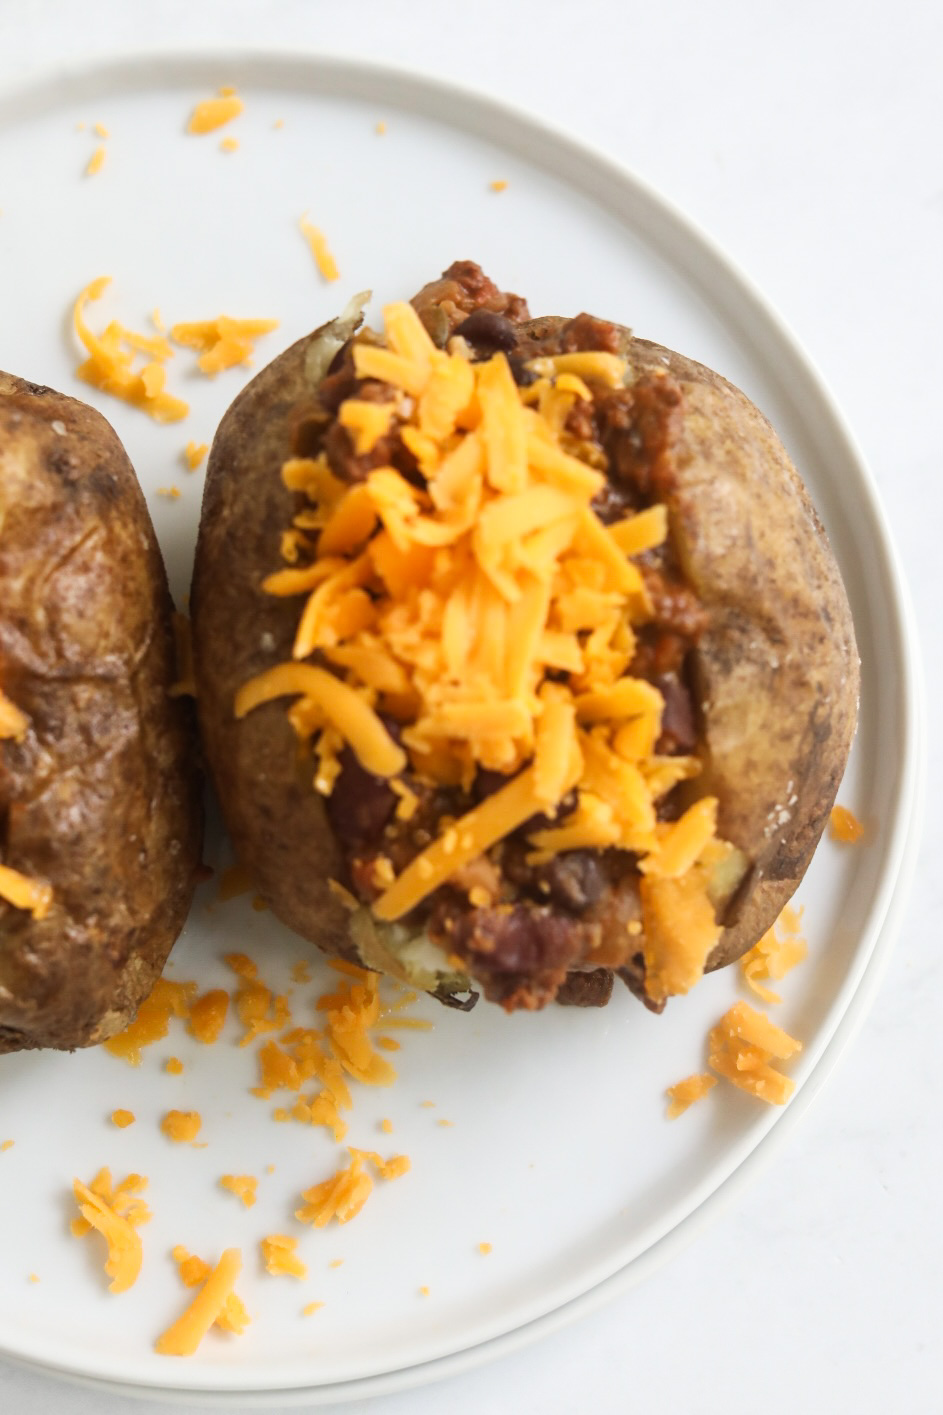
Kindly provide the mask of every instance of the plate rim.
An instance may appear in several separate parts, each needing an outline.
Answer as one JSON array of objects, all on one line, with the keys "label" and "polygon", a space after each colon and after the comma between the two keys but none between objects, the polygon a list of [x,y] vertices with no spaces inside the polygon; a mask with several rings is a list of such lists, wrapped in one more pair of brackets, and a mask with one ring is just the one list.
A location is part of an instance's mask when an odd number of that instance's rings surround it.
[{"label": "plate rim", "polygon": [[[784,1140],[815,1097],[867,1011],[889,955],[914,866],[925,783],[926,733],[919,646],[909,594],[871,470],[815,361],[767,297],[699,224],[619,159],[523,107],[421,70],[302,46],[291,50],[276,46],[219,47],[201,42],[189,47],[116,50],[33,71],[24,78],[0,83],[0,129],[14,121],[19,100],[49,105],[70,101],[61,90],[97,81],[105,93],[126,90],[136,76],[155,87],[173,73],[175,84],[200,81],[212,68],[215,80],[224,69],[251,71],[249,82],[262,83],[291,71],[306,78],[314,94],[365,98],[372,83],[384,91],[378,96],[413,112],[441,114],[447,100],[447,120],[457,127],[524,152],[538,168],[548,169],[548,156],[564,154],[568,164],[612,181],[631,200],[643,239],[650,239],[655,228],[670,238],[671,258],[697,288],[717,275],[726,285],[724,308],[730,323],[751,352],[772,341],[789,362],[783,383],[814,400],[820,433],[836,443],[857,477],[857,490],[872,538],[882,557],[881,576],[888,596],[882,603],[891,620],[901,659],[896,708],[903,727],[892,825],[878,874],[877,888],[849,971],[835,994],[847,993],[837,1019],[798,1094],[722,1181],[677,1223],[614,1272],[553,1307],[498,1334],[425,1361],[328,1383],[300,1386],[226,1386],[213,1383],[221,1371],[208,1369],[203,1386],[153,1385],[111,1378],[6,1349],[0,1336],[0,1357],[31,1369],[117,1392],[211,1405],[225,1402],[322,1404],[326,1400],[390,1392],[466,1369],[573,1319],[597,1303],[635,1284],[684,1244],[674,1235],[699,1231],[706,1210],[717,1211],[763,1166],[755,1161]],[[561,179],[593,198],[593,184],[565,171]],[[628,218],[613,210],[614,218],[628,228]],[[893,909],[895,927],[886,928]]]}]

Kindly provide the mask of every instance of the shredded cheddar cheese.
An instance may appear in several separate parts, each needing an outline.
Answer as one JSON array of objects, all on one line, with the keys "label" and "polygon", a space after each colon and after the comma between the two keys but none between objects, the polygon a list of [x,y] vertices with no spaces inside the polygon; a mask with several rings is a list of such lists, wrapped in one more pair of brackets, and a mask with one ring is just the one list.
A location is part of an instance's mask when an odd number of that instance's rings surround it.
[{"label": "shredded cheddar cheese", "polygon": [[190,471],[196,470],[201,464],[209,450],[209,445],[204,443],[198,443],[191,440],[186,445],[184,455],[187,466]]},{"label": "shredded cheddar cheese", "polygon": [[160,1127],[166,1137],[177,1144],[194,1141],[201,1128],[202,1122],[199,1112],[184,1112],[176,1110],[169,1110],[161,1120]]},{"label": "shredded cheddar cheese", "polygon": [[[669,532],[666,508],[658,504],[607,527],[591,508],[605,475],[572,453],[562,434],[573,403],[625,383],[627,364],[614,353],[574,352],[531,360],[537,382],[519,389],[504,354],[473,363],[463,339],[437,349],[411,305],[395,303],[384,308],[384,340],[360,336],[351,347],[355,374],[387,384],[390,396],[378,402],[354,396],[341,403],[337,417],[358,455],[372,451],[394,431],[418,461],[426,485],[417,487],[392,466],[376,466],[353,486],[338,482],[324,456],[288,459],[281,470],[284,484],[309,500],[282,541],[289,568],[273,571],[262,584],[268,594],[303,596],[291,662],[277,664],[238,689],[234,706],[238,718],[277,698],[294,699],[288,717],[315,757],[314,789],[329,796],[339,773],[338,752],[346,743],[369,773],[387,778],[397,796],[396,818],[409,820],[417,799],[402,776],[407,767],[425,781],[468,788],[480,768],[505,774],[508,782],[444,831],[394,877],[384,856],[374,862],[375,917],[393,924],[531,817],[551,812],[574,789],[576,806],[551,827],[531,833],[529,863],[543,863],[564,849],[615,848],[636,854],[643,877],[643,925],[658,996],[686,990],[695,982],[719,933],[707,888],[717,849],[717,802],[708,796],[694,802],[678,821],[659,824],[655,807],[667,790],[701,771],[698,759],[656,756],[664,702],[656,686],[630,675],[637,632],[653,612],[635,557],[662,544]],[[401,723],[398,742],[386,730],[384,715]],[[310,660],[315,654],[330,662],[331,672]]]},{"label": "shredded cheddar cheese", "polygon": [[294,1215],[299,1221],[312,1224],[317,1227],[324,1227],[334,1218],[341,1224],[348,1222],[360,1212],[373,1189],[373,1180],[365,1169],[362,1157],[352,1151],[351,1161],[347,1168],[338,1171],[329,1179],[303,1192],[302,1197],[304,1202]]},{"label": "shredded cheddar cheese", "polygon": [[489,1242],[480,1242],[478,1245],[478,1252],[483,1255],[489,1255],[493,1250],[492,1244]]},{"label": "shredded cheddar cheese", "polygon": [[201,371],[211,376],[234,366],[250,362],[256,340],[278,327],[278,321],[269,319],[237,319],[221,314],[216,319],[186,323],[177,323],[170,329],[170,338],[176,343],[199,352],[198,365]]},{"label": "shredded cheddar cheese", "polygon": [[234,997],[235,1008],[238,1016],[247,1029],[239,1044],[244,1047],[266,1032],[280,1031],[291,1023],[291,1015],[286,996],[274,995],[258,978],[256,965],[244,955],[235,953],[226,955],[225,962],[240,976],[240,985]]},{"label": "shredded cheddar cheese", "polygon": [[787,905],[774,925],[739,961],[745,979],[751,989],[766,1003],[775,1004],[781,1001],[781,996],[763,985],[766,979],[779,980],[807,956],[807,943],[800,933],[800,914]]},{"label": "shredded cheddar cheese", "polygon": [[135,1122],[135,1116],[131,1111],[124,1109],[118,1109],[113,1111],[110,1118],[115,1126],[122,1129],[126,1128]]},{"label": "shredded cheddar cheese", "polygon": [[182,1062],[179,1058],[171,1056],[164,1062],[164,1068],[167,1073],[174,1075],[178,1075],[183,1073],[184,1067]]},{"label": "shredded cheddar cheese", "polygon": [[194,1354],[214,1322],[221,1326],[224,1312],[229,1324],[226,1329],[241,1331],[249,1320],[242,1303],[233,1315],[231,1301],[234,1297],[234,1286],[242,1267],[241,1252],[237,1249],[226,1249],[215,1269],[206,1276],[203,1287],[183,1314],[156,1340],[155,1349],[161,1355],[186,1356]]},{"label": "shredded cheddar cheese", "polygon": [[775,1060],[786,1060],[802,1050],[801,1044],[744,1002],[739,1002],[726,1013],[709,1033],[709,1064],[711,1069],[741,1089],[771,1104],[785,1104],[794,1090],[796,1084],[771,1064]]},{"label": "shredded cheddar cheese", "polygon": [[304,213],[299,222],[300,229],[307,242],[320,274],[325,281],[332,282],[339,278],[339,270],[328,246],[326,238],[320,229],[312,224]]},{"label": "shredded cheddar cheese", "polygon": [[101,169],[104,164],[106,157],[106,148],[100,145],[93,153],[88,162],[85,169],[85,176],[91,176],[97,174]]},{"label": "shredded cheddar cheese", "polygon": [[188,1015],[190,1000],[197,991],[197,984],[190,982],[180,983],[159,977],[150,994],[141,1004],[132,1022],[120,1033],[103,1044],[106,1050],[136,1066],[140,1065],[144,1048],[167,1036],[171,1015],[183,1019]]},{"label": "shredded cheddar cheese", "polygon": [[52,887],[48,882],[29,877],[10,867],[0,864],[0,898],[17,908],[30,912],[35,919],[42,919],[47,915],[52,903],[53,894]]},{"label": "shredded cheddar cheese", "polygon": [[298,1239],[292,1236],[280,1234],[272,1234],[260,1240],[260,1249],[263,1262],[267,1272],[273,1275],[293,1276],[303,1280],[307,1275],[307,1267],[296,1254]]},{"label": "shredded cheddar cheese", "polygon": [[311,1315],[322,1308],[325,1304],[321,1301],[313,1301],[305,1305],[301,1312],[305,1316]]},{"label": "shredded cheddar cheese", "polygon": [[[179,1276],[186,1287],[194,1287],[206,1282],[212,1271],[212,1267],[197,1256],[192,1254],[182,1245],[175,1245],[171,1255],[177,1264]],[[233,1290],[226,1297],[213,1324],[223,1331],[240,1334],[249,1323],[250,1319],[243,1303]]]},{"label": "shredded cheddar cheese", "polygon": [[11,738],[21,742],[26,734],[29,725],[29,721],[25,714],[0,690],[0,739]]},{"label": "shredded cheddar cheese", "polygon": [[849,809],[837,804],[832,809],[830,815],[830,834],[832,839],[840,843],[849,844],[858,843],[864,834],[864,826]]},{"label": "shredded cheddar cheese", "polygon": [[0,1153],[8,1151],[10,1149],[15,1145],[15,1141],[11,1139],[7,1139],[0,1143]]},{"label": "shredded cheddar cheese", "polygon": [[666,1093],[670,1103],[667,1112],[668,1119],[676,1118],[685,1112],[692,1104],[706,1096],[717,1083],[716,1077],[703,1073],[690,1076],[668,1088]]},{"label": "shredded cheddar cheese", "polygon": [[489,182],[489,187],[492,192],[500,193],[506,190],[509,184],[505,179],[496,179]]},{"label": "shredded cheddar cheese", "polygon": [[220,1180],[221,1187],[231,1192],[240,1199],[244,1207],[251,1207],[256,1203],[258,1179],[248,1175],[223,1175]]},{"label": "shredded cheddar cheese", "polygon": [[[110,277],[99,277],[83,289],[75,301],[73,312],[74,330],[89,355],[76,371],[78,377],[92,386],[146,412],[158,422],[180,421],[189,411],[188,404],[164,391],[163,379],[154,369],[154,361],[160,364],[173,354],[165,340],[137,334],[112,321],[101,335],[96,335],[85,322],[85,308],[88,302],[98,300],[110,282]],[[134,371],[133,361],[136,356],[149,354],[153,360],[140,371]]]},{"label": "shredded cheddar cheese", "polygon": [[188,1029],[194,1038],[204,1044],[214,1044],[218,1039],[227,1016],[229,1001],[228,994],[219,988],[208,992],[193,1002],[190,1009]]},{"label": "shredded cheddar cheese", "polygon": [[218,96],[198,103],[189,117],[186,130],[190,135],[205,135],[215,131],[242,113],[244,106],[242,100],[231,90],[225,91],[221,89]]},{"label": "shredded cheddar cheese", "polygon": [[350,1148],[351,1161],[347,1168],[338,1171],[327,1180],[303,1192],[302,1198],[305,1202],[294,1214],[302,1222],[323,1228],[334,1218],[341,1224],[348,1222],[360,1212],[372,1192],[373,1181],[365,1166],[368,1161],[383,1179],[395,1179],[409,1170],[410,1164],[407,1156],[396,1156],[385,1162],[377,1153]]},{"label": "shredded cheddar cheese", "polygon": [[103,1168],[89,1186],[77,1179],[73,1179],[73,1192],[82,1217],[72,1221],[71,1230],[74,1236],[81,1237],[94,1228],[105,1240],[108,1250],[104,1273],[112,1279],[108,1290],[118,1293],[128,1290],[138,1278],[142,1261],[142,1244],[135,1228],[150,1219],[151,1215],[145,1203],[136,1196],[147,1186],[147,1180],[139,1175],[130,1175],[113,1189],[110,1172]]}]

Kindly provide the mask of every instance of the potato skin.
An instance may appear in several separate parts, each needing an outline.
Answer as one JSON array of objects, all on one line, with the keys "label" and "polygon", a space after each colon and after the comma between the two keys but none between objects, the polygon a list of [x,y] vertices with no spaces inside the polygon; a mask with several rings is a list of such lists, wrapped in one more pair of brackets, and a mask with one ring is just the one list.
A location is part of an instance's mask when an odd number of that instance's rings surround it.
[{"label": "potato skin", "polygon": [[295,343],[259,373],[238,396],[220,423],[209,456],[191,595],[191,615],[199,723],[206,761],[237,856],[252,868],[259,892],[282,922],[329,953],[357,959],[348,931],[349,913],[327,882],[341,871],[341,860],[321,797],[312,789],[312,766],[300,767],[297,738],[281,701],[268,703],[237,722],[232,709],[236,692],[251,677],[291,656],[298,615],[298,599],[280,599],[262,592],[261,580],[281,565],[280,538],[305,500],[284,487],[279,471],[289,452],[298,405],[308,402],[322,375],[310,358],[337,320]]},{"label": "potato skin", "polygon": [[[711,970],[737,959],[769,928],[798,885],[821,835],[842,776],[856,725],[860,667],[848,601],[821,522],[793,465],[768,421],[737,388],[702,365],[621,329],[621,350],[635,376],[666,371],[682,386],[683,437],[674,490],[667,498],[673,540],[686,576],[711,618],[693,663],[705,768],[695,792],[719,797],[718,835],[743,848],[753,865],[726,912],[724,931],[707,964]],[[285,490],[275,473],[289,446],[295,406],[313,391],[305,372],[306,352],[321,331],[291,348],[253,380],[223,420],[209,463],[192,606],[201,727],[209,763],[237,850],[258,872],[261,891],[284,922],[328,951],[352,956],[345,910],[324,884],[340,862],[323,806],[305,774],[297,775],[295,738],[281,703],[268,704],[237,724],[232,715],[233,694],[252,675],[290,656],[298,612],[294,600],[275,600],[258,589],[263,577],[280,564],[279,537],[303,499]],[[517,326],[522,340],[550,335],[567,321],[549,316]]]},{"label": "potato skin", "polygon": [[135,473],[110,425],[90,406],[0,372],[0,686],[30,720],[24,741],[0,740],[0,860],[25,874],[45,878],[53,885],[53,906],[42,920],[0,901],[0,1053],[35,1047],[75,1048],[100,1042],[125,1026],[158,976],[187,915],[202,850],[202,809],[191,707],[166,695],[176,676],[169,590],[159,549]]}]

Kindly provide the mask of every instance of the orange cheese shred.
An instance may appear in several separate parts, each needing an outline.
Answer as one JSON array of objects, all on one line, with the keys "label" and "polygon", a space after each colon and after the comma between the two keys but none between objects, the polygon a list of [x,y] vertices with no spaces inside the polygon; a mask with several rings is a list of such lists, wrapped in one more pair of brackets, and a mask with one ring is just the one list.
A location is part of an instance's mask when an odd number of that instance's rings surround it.
[{"label": "orange cheese shred", "polygon": [[[536,793],[536,768],[532,767],[521,773],[459,820],[455,825],[456,844],[451,852],[447,850],[448,837],[440,837],[412,861],[374,904],[374,912],[379,919],[396,919],[411,909],[463,865],[468,863],[544,808],[546,803]],[[579,767],[572,762],[562,783],[564,795],[578,778]]]},{"label": "orange cheese shred", "polygon": [[132,1022],[120,1033],[106,1041],[103,1045],[110,1053],[127,1061],[134,1066],[140,1065],[144,1047],[150,1045],[166,1036],[172,1016],[183,1019],[188,1015],[190,1000],[197,991],[197,985],[191,982],[179,983],[161,977],[155,984],[150,995],[142,1002]]},{"label": "orange cheese shred", "polygon": [[0,690],[0,739],[11,738],[20,741],[25,737],[29,724],[29,720],[23,712]]},{"label": "orange cheese shred", "polygon": [[302,1195],[303,1205],[295,1211],[295,1217],[302,1222],[312,1224],[316,1227],[324,1227],[334,1218],[341,1224],[348,1222],[360,1212],[372,1192],[374,1182],[365,1168],[362,1156],[358,1153],[351,1152],[351,1162],[346,1168],[338,1171],[327,1180],[304,1191]]},{"label": "orange cheese shred", "polygon": [[771,1064],[775,1060],[787,1060],[802,1050],[801,1044],[744,1002],[739,1002],[724,1015],[709,1034],[709,1064],[711,1069],[741,1089],[771,1104],[785,1104],[794,1090],[794,1082]]},{"label": "orange cheese shred", "polygon": [[[171,1255],[177,1264],[179,1276],[186,1287],[195,1287],[206,1282],[212,1271],[211,1266],[196,1255],[192,1254],[182,1245],[175,1245]],[[243,1303],[234,1290],[227,1295],[213,1324],[223,1331],[241,1334],[251,1320]]]},{"label": "orange cheese shred", "polygon": [[258,1179],[248,1175],[223,1175],[220,1180],[221,1187],[231,1192],[240,1199],[244,1207],[251,1207],[256,1203]]},{"label": "orange cheese shred", "polygon": [[685,1112],[692,1104],[706,1096],[717,1083],[717,1078],[709,1074],[702,1073],[690,1076],[668,1088],[666,1093],[669,1100],[667,1115],[670,1120],[676,1118]]},{"label": "orange cheese shred", "polygon": [[201,464],[209,450],[209,445],[204,443],[198,443],[191,440],[186,445],[185,451],[184,455],[188,469],[192,471],[197,469]]},{"label": "orange cheese shred", "polygon": [[241,688],[236,696],[235,715],[239,719],[261,704],[283,696],[301,696],[312,701],[345,738],[366,770],[383,777],[395,776],[403,769],[406,759],[373,709],[349,686],[324,670],[305,664],[283,664],[262,673]]},{"label": "orange cheese shred", "polygon": [[216,989],[208,992],[191,1003],[188,1027],[190,1034],[203,1044],[211,1044],[216,1042],[222,1030],[227,1014],[229,1002],[229,995],[223,989]]},{"label": "orange cheese shred", "polygon": [[78,1237],[94,1228],[105,1240],[108,1250],[104,1273],[112,1279],[108,1290],[118,1293],[128,1290],[138,1278],[142,1262],[142,1244],[134,1226],[148,1220],[151,1216],[146,1206],[134,1197],[135,1193],[146,1186],[146,1180],[133,1174],[113,1191],[109,1171],[103,1169],[89,1187],[77,1179],[73,1179],[73,1191],[82,1219],[73,1221],[72,1232]]},{"label": "orange cheese shred", "polygon": [[201,1129],[202,1121],[199,1113],[170,1110],[164,1116],[161,1121],[160,1128],[167,1138],[176,1143],[190,1142],[194,1140]]},{"label": "orange cheese shred", "polygon": [[[101,277],[93,281],[80,292],[74,304],[73,317],[74,330],[89,355],[76,371],[78,377],[92,386],[146,412],[157,422],[172,422],[182,420],[189,411],[188,404],[164,391],[163,380],[151,372],[147,378],[133,368],[134,353],[151,352],[162,359],[170,356],[170,351],[164,340],[155,340],[124,329],[119,323],[112,322],[101,335],[94,334],[84,319],[87,302],[98,300],[110,282],[110,277]],[[122,343],[128,345],[128,350],[122,349]]]},{"label": "orange cheese shred", "polygon": [[296,1254],[298,1239],[292,1236],[280,1234],[272,1234],[260,1240],[260,1249],[262,1260],[267,1272],[273,1275],[292,1276],[301,1279],[306,1278],[308,1270],[306,1265]]},{"label": "orange cheese shred", "polygon": [[199,352],[198,365],[201,371],[211,376],[237,365],[250,363],[256,339],[278,327],[278,321],[270,319],[235,319],[223,314],[212,320],[176,323],[170,330],[170,337],[174,342]]},{"label": "orange cheese shred", "polygon": [[232,91],[226,92],[220,91],[220,96],[205,100],[197,104],[191,113],[186,128],[187,133],[194,135],[204,135],[216,131],[242,113],[244,108],[242,100]]},{"label": "orange cheese shred", "polygon": [[326,282],[333,282],[339,278],[339,270],[322,231],[311,223],[305,213],[301,218],[299,223],[300,229],[307,242],[320,274]]},{"label": "orange cheese shred", "polygon": [[186,1310],[156,1341],[155,1350],[161,1355],[186,1356],[194,1354],[211,1327],[219,1318],[228,1299],[233,1295],[235,1282],[241,1271],[242,1263],[240,1250],[232,1248],[224,1251],[216,1267],[209,1275],[200,1291]]},{"label": "orange cheese shred", "polygon": [[790,906],[786,906],[776,922],[740,960],[741,970],[748,985],[767,1005],[781,1002],[780,995],[763,985],[767,979],[779,980],[806,958],[808,950],[806,941],[800,934],[800,917]]},{"label": "orange cheese shred", "polygon": [[845,844],[854,844],[860,841],[864,833],[864,826],[849,809],[836,803],[830,814],[830,835],[833,840]]},{"label": "orange cheese shred", "polygon": [[16,870],[4,865],[0,865],[0,898],[17,908],[30,912],[35,919],[42,919],[47,915],[52,903],[53,894],[52,887],[48,882],[29,877]]}]

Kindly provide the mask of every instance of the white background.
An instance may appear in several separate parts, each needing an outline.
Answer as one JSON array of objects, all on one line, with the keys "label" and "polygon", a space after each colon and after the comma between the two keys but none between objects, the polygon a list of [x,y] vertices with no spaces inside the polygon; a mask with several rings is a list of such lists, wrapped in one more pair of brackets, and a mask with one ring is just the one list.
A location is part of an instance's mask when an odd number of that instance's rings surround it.
[{"label": "white background", "polygon": [[[919,0],[797,0],[771,6],[762,0],[611,0],[478,0],[464,7],[435,0],[162,0],[162,4],[0,0],[0,78],[42,70],[60,59],[142,47],[298,46],[401,63],[507,97],[610,152],[661,190],[726,247],[797,331],[840,402],[875,473],[915,599],[923,642],[932,734],[941,688],[939,611],[943,604],[941,407],[943,298],[943,6]],[[618,1302],[522,1353],[442,1385],[343,1408],[378,1415],[622,1412],[695,1415],[738,1409],[778,1412],[929,1412],[942,1410],[943,1141],[939,1119],[943,811],[937,755],[931,741],[930,803],[911,904],[878,1000],[844,1063],[774,1166],[678,1259]],[[91,1415],[163,1407],[108,1397],[0,1366],[0,1411],[10,1415]]]}]

